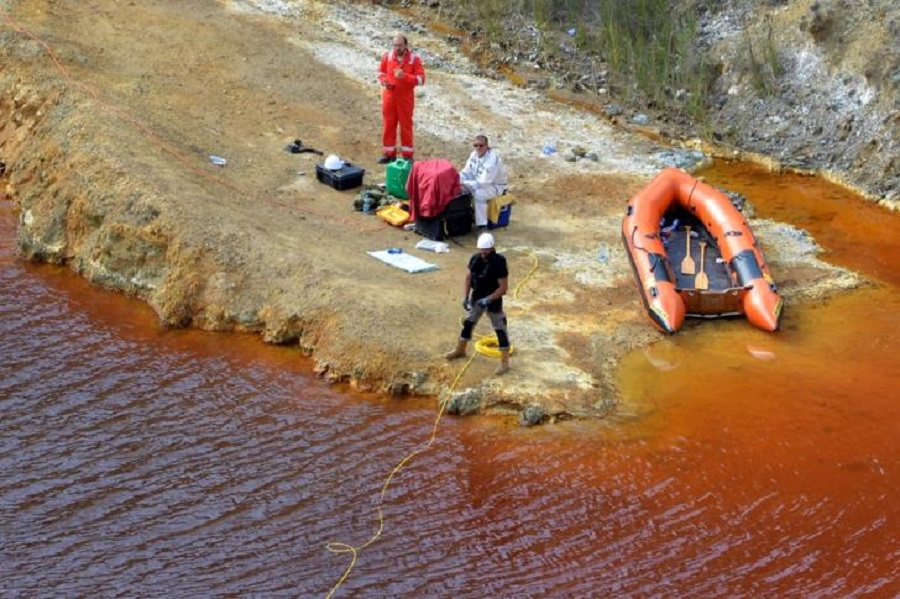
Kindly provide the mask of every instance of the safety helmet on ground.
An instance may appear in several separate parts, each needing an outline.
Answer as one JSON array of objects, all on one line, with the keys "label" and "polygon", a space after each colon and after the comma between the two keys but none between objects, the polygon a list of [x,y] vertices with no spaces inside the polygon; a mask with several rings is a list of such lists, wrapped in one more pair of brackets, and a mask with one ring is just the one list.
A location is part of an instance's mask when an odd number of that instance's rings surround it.
[{"label": "safety helmet on ground", "polygon": [[478,237],[477,244],[477,248],[480,250],[485,249],[489,249],[494,248],[495,244],[494,238],[491,233],[483,233]]},{"label": "safety helmet on ground", "polygon": [[344,167],[344,161],[336,155],[332,154],[325,159],[324,163],[324,167],[329,170],[338,170]]}]

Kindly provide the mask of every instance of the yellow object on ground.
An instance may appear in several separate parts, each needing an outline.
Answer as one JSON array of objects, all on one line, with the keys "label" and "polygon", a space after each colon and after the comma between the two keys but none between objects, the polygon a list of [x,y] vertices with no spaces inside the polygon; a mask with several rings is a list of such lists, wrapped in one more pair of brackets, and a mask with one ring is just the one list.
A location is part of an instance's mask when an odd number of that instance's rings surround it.
[{"label": "yellow object on ground", "polygon": [[502,208],[508,205],[515,204],[515,197],[511,194],[508,193],[503,195],[495,197],[488,201],[487,206],[487,217],[489,222],[496,223],[499,219],[499,215]]},{"label": "yellow object on ground", "polygon": [[398,202],[387,206],[384,206],[376,210],[376,215],[381,219],[395,227],[401,227],[409,221],[409,212],[403,209]]},{"label": "yellow object on ground", "polygon": [[[481,354],[490,357],[499,357],[502,355],[499,347],[499,343],[496,334],[492,336],[486,336],[477,340],[474,345],[476,351]],[[511,355],[514,351],[511,345],[509,351]]]}]

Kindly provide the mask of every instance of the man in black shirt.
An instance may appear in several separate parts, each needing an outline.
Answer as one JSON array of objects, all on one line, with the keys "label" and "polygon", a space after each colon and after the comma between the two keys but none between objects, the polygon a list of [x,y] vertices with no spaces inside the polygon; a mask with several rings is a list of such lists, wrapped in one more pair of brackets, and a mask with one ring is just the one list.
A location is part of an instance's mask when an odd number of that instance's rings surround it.
[{"label": "man in black shirt", "polygon": [[501,362],[494,374],[502,375],[509,370],[509,361],[510,345],[507,333],[507,319],[503,309],[502,297],[508,291],[508,272],[506,258],[495,251],[493,234],[482,232],[477,241],[478,252],[470,258],[465,283],[463,305],[467,312],[456,348],[444,355],[449,360],[465,357],[467,344],[471,340],[474,327],[486,310],[497,337],[499,350],[501,354]]}]

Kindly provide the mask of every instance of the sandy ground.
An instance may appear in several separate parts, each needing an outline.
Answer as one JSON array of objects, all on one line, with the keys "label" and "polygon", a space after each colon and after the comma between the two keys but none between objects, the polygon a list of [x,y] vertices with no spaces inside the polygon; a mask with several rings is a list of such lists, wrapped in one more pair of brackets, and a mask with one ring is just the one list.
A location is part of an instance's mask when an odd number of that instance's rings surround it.
[{"label": "sandy ground", "polygon": [[[506,301],[514,352],[510,374],[494,377],[494,359],[478,355],[460,379],[457,390],[471,389],[473,410],[515,414],[530,405],[551,416],[601,416],[617,401],[616,366],[625,351],[660,339],[645,318],[619,237],[622,210],[630,195],[673,158],[673,149],[498,79],[483,77],[447,38],[372,5],[274,0],[216,2],[30,0],[0,3],[4,11],[0,152],[8,167],[5,191],[21,205],[21,251],[32,258],[67,263],[95,282],[145,298],[167,323],[215,329],[258,331],[267,341],[294,344],[315,358],[318,372],[336,381],[349,381],[359,389],[395,393],[442,393],[462,367],[439,357],[455,343],[462,311],[459,305],[466,262],[474,247],[474,235],[458,239],[447,255],[415,250],[419,237],[352,210],[355,191],[338,192],[315,181],[316,154],[290,154],[283,149],[293,138],[366,168],[365,183],[384,181],[384,168],[376,164],[380,145],[380,100],[375,75],[378,57],[396,30],[403,30],[424,58],[428,81],[416,100],[417,159],[444,157],[462,165],[474,133],[485,132],[509,167],[515,198],[511,226],[495,231],[500,251],[510,259],[512,292]],[[797,283],[783,293],[799,298],[814,284],[854,285],[853,278],[815,260],[815,247],[787,249],[798,236],[776,223],[756,223],[784,243],[771,266]],[[395,246],[438,265],[434,272],[411,275],[378,262],[365,253]],[[598,154],[598,161],[566,162],[561,155],[576,145]],[[540,152],[548,141],[561,151],[548,157]],[[212,155],[228,160],[223,168],[209,163]],[[486,319],[476,332],[490,334]]]}]

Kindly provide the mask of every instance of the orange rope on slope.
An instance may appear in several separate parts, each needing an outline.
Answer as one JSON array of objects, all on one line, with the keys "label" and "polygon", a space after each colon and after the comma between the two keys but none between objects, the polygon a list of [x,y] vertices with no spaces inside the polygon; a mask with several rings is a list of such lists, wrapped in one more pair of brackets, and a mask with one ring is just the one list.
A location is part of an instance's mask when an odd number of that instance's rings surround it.
[{"label": "orange rope on slope", "polygon": [[97,90],[73,77],[49,44],[21,26],[7,11],[2,11],[6,24],[12,31],[37,43],[43,48],[69,87],[77,89],[96,101],[103,109],[138,129],[152,144],[173,157],[193,172],[203,178],[224,187],[237,194],[278,207],[311,215],[320,219],[339,222],[362,232],[370,232],[384,228],[378,220],[377,226],[360,226],[358,222],[328,213],[288,204],[244,189],[226,180],[203,169],[197,165],[196,160],[184,154],[173,145],[160,138],[148,125],[123,109],[104,100]]}]

